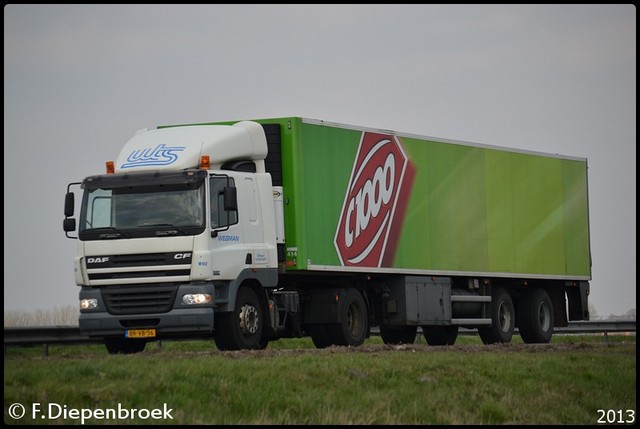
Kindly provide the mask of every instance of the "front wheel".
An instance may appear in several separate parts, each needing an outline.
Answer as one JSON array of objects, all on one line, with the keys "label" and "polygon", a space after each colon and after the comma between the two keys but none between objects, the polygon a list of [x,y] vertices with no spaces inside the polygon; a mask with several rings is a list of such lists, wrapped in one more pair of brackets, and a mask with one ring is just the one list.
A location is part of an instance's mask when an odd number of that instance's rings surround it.
[{"label": "front wheel", "polygon": [[116,354],[132,354],[142,352],[145,348],[146,344],[145,340],[138,339],[116,338],[106,338],[105,341],[105,346],[109,354],[115,355]]},{"label": "front wheel", "polygon": [[263,310],[258,297],[255,291],[248,287],[241,287],[238,291],[236,299],[235,310],[230,313],[225,313],[219,314],[216,318],[216,324],[214,338],[217,347],[221,350],[262,349],[266,347],[266,343],[262,340],[263,322]]}]

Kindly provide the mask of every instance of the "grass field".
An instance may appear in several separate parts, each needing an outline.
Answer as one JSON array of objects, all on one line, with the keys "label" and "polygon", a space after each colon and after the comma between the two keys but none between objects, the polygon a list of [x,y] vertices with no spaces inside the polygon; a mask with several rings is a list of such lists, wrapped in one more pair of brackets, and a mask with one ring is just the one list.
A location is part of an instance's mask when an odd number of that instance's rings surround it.
[{"label": "grass field", "polygon": [[459,337],[456,346],[433,347],[418,343],[408,346],[385,346],[374,336],[359,348],[335,347],[317,350],[308,339],[281,340],[260,351],[219,352],[211,342],[197,341],[150,343],[142,354],[109,356],[102,346],[49,346],[49,355],[45,357],[40,347],[5,349],[4,372],[4,417],[7,424],[389,424],[586,424],[635,422],[636,392],[636,337],[610,336],[605,342],[602,336],[555,336],[551,345],[526,345],[515,340],[509,345],[482,345],[477,337]]}]

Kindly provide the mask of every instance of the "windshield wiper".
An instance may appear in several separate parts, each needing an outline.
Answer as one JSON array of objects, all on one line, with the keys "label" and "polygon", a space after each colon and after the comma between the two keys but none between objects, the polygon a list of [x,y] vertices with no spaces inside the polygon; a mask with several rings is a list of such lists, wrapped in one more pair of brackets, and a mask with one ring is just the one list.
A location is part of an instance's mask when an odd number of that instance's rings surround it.
[{"label": "windshield wiper", "polygon": [[[97,228],[93,228],[89,231],[100,234],[97,236],[101,239],[113,239],[122,237],[129,238],[131,236],[123,231],[113,227],[101,227]],[[105,231],[104,233],[100,233],[101,231]]]},{"label": "windshield wiper", "polygon": [[[178,231],[184,235],[188,235],[187,231],[180,227],[178,227],[170,223],[156,223],[154,224],[142,224],[138,225],[138,228],[153,228],[160,227],[164,229],[162,230],[156,231],[156,235],[175,235]],[[163,228],[167,228],[166,230]]]}]

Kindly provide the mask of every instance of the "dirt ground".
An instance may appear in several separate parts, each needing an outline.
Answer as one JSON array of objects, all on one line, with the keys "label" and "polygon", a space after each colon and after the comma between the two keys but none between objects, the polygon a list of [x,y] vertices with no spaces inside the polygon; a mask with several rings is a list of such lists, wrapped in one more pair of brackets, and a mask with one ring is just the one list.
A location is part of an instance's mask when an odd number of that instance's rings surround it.
[{"label": "dirt ground", "polygon": [[564,352],[582,350],[596,350],[621,344],[616,342],[609,343],[604,341],[594,342],[568,342],[544,344],[506,344],[472,345],[464,344],[448,346],[431,346],[424,344],[412,344],[388,345],[378,344],[370,345],[366,344],[358,347],[333,346],[322,349],[277,349],[269,347],[263,350],[219,351],[215,350],[211,353],[226,355],[231,358],[239,358],[251,356],[258,357],[269,357],[291,355],[310,354],[361,353],[381,353],[393,351],[399,351],[429,353],[448,352],[473,353],[499,352],[504,353],[524,352],[535,353]]}]

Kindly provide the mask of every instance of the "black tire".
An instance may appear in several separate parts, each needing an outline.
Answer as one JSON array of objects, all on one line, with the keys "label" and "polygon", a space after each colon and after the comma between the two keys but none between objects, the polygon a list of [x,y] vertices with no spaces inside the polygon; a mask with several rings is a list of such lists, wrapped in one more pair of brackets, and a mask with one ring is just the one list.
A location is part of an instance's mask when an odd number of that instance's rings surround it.
[{"label": "black tire", "polygon": [[258,345],[258,349],[263,350],[267,348],[269,344],[270,340],[263,337],[260,341]]},{"label": "black tire", "polygon": [[428,345],[435,346],[454,345],[458,335],[458,325],[450,325],[448,326],[422,326],[423,334]]},{"label": "black tire", "polygon": [[503,343],[509,343],[512,338],[515,326],[516,319],[515,308],[510,295],[505,289],[497,288],[493,290],[491,312],[492,326],[488,327],[482,327],[478,328],[479,335],[484,344]]},{"label": "black tire", "polygon": [[554,321],[554,314],[552,302],[547,292],[543,289],[532,289],[527,291],[520,297],[518,308],[518,326],[520,335],[525,343],[549,343],[553,335]]},{"label": "black tire", "polygon": [[240,287],[236,297],[235,310],[231,313],[220,313],[216,318],[216,324],[214,334],[214,340],[219,350],[264,349],[266,345],[262,338],[263,324],[263,309],[255,291],[248,287]]},{"label": "black tire", "polygon": [[407,326],[385,325],[380,325],[379,327],[381,338],[385,344],[413,344],[417,334],[417,326]]},{"label": "black tire", "polygon": [[314,344],[316,348],[320,349],[328,347],[332,344],[330,336],[327,325],[323,324],[313,324],[308,326],[309,333]]},{"label": "black tire", "polygon": [[105,346],[109,354],[115,355],[116,354],[131,354],[138,353],[144,351],[146,344],[146,340],[137,339],[115,338],[109,338],[105,340]]},{"label": "black tire", "polygon": [[368,317],[366,304],[362,295],[357,289],[347,289],[339,302],[339,318],[340,322],[336,324],[329,324],[328,329],[332,344],[346,346],[359,346],[363,344],[368,334]]}]

